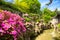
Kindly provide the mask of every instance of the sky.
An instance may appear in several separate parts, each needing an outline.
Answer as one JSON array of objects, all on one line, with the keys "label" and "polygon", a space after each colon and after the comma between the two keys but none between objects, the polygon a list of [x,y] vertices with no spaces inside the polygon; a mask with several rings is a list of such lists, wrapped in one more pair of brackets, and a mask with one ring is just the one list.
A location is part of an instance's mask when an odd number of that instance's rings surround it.
[{"label": "sky", "polygon": [[[44,5],[47,3],[49,3],[49,0],[39,0],[39,1],[41,4],[41,9],[47,8],[53,11],[54,10],[57,8],[59,11],[60,9],[60,0],[53,0],[52,4],[51,4],[48,6]],[[5,0],[11,2],[13,1],[11,0]]]},{"label": "sky", "polygon": [[57,8],[59,11],[60,9],[60,0],[53,0],[52,4],[51,4],[48,6],[44,5],[50,1],[48,0],[39,0],[39,1],[41,4],[41,9],[43,9],[47,7],[49,9],[53,11],[54,10]]}]

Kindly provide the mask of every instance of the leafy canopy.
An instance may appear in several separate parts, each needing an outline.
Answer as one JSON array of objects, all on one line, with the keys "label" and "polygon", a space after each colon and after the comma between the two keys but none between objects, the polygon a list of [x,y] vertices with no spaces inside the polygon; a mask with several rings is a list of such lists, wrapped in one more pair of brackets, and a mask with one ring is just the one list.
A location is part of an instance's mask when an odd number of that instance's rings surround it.
[{"label": "leafy canopy", "polygon": [[42,12],[42,19],[46,22],[50,21],[52,18],[52,17],[56,16],[56,13],[49,10],[50,9],[45,8]]},{"label": "leafy canopy", "polygon": [[39,13],[40,11],[40,7],[41,5],[39,1],[37,0],[14,0],[14,4],[18,6],[21,11],[29,13]]}]

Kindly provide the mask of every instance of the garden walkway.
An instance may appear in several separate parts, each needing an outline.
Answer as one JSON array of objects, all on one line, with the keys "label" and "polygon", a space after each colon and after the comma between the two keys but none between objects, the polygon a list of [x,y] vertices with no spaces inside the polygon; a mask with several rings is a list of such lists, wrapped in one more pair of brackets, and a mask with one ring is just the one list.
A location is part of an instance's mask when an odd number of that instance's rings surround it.
[{"label": "garden walkway", "polygon": [[52,40],[52,36],[51,35],[52,29],[48,29],[50,30],[45,30],[42,34],[38,35],[38,38],[37,36],[35,40]]}]

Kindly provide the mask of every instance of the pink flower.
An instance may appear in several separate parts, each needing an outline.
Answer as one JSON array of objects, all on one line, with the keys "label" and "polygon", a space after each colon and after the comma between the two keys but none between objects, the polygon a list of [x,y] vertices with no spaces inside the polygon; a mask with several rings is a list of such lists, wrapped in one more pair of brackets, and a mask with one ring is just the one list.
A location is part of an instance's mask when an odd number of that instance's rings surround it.
[{"label": "pink flower", "polygon": [[7,10],[3,11],[4,14],[10,16],[11,14],[11,12],[9,11],[5,11]]},{"label": "pink flower", "polygon": [[17,35],[17,31],[13,30],[13,32],[12,30],[10,34],[15,35]]},{"label": "pink flower", "polygon": [[26,32],[26,29],[23,22],[24,19],[17,14],[14,14],[9,11],[5,11],[7,10],[3,11],[5,10],[1,11],[0,12],[0,24],[1,28],[0,26],[0,32],[4,34],[2,35],[8,34],[12,35],[14,39],[15,40],[17,40],[17,38],[16,38],[18,34],[23,33],[21,32]]},{"label": "pink flower", "polygon": [[4,32],[1,28],[0,31],[1,32],[3,33]]},{"label": "pink flower", "polygon": [[17,35],[13,36],[14,40],[17,40],[16,36]]},{"label": "pink flower", "polygon": [[1,12],[0,14],[0,20],[3,20],[4,18],[4,16]]},{"label": "pink flower", "polygon": [[11,17],[8,21],[10,24],[14,26],[15,24],[16,26],[16,21],[14,21]]},{"label": "pink flower", "polygon": [[4,24],[3,22],[2,25],[4,29],[4,30],[8,30],[11,26],[10,24],[6,23]]},{"label": "pink flower", "polygon": [[20,23],[19,21],[19,24],[23,32],[27,31],[26,30],[26,29],[21,21]]}]

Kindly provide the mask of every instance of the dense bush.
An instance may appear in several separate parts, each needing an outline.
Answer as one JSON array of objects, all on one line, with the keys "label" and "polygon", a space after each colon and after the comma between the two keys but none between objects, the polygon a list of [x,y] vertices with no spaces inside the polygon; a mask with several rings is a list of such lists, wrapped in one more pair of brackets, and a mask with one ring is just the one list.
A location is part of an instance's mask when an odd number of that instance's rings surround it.
[{"label": "dense bush", "polygon": [[45,8],[42,12],[42,20],[43,18],[44,22],[48,22],[54,17],[57,15],[56,12],[52,11],[47,8]]},{"label": "dense bush", "polygon": [[14,0],[13,4],[14,2],[15,6],[16,4],[18,8],[19,6],[19,8],[22,12],[33,13],[38,13],[39,15],[40,11],[40,7],[41,5],[39,1],[37,0],[30,0],[32,1],[28,0]]},{"label": "dense bush", "polygon": [[7,2],[3,0],[0,0],[0,9],[7,10],[8,10],[12,12],[15,11],[13,12],[18,11],[20,12],[20,9],[15,5],[11,3]]},{"label": "dense bush", "polygon": [[[14,14],[10,12],[5,10],[0,10],[0,40],[2,36],[4,36],[4,35],[8,35],[9,37],[12,36],[14,38],[14,40],[17,40],[17,37],[22,34],[21,33],[24,33],[26,31],[26,28],[24,27],[24,22],[23,21],[24,19],[19,16],[18,14]],[[8,37],[6,39],[3,38],[3,40],[11,40]],[[9,36],[9,35],[11,35]]]},{"label": "dense bush", "polygon": [[57,28],[60,28],[60,24],[56,25],[59,27]]}]

